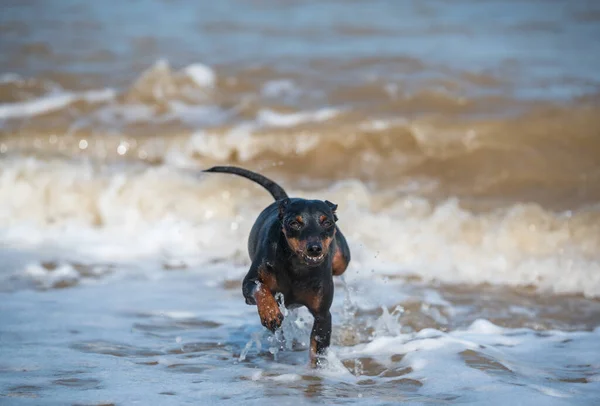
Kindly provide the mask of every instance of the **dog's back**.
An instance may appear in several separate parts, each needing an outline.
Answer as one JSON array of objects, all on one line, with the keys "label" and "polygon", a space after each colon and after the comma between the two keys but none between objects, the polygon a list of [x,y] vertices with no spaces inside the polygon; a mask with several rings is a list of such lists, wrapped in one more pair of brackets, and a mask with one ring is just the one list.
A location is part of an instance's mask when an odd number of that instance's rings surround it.
[{"label": "dog's back", "polygon": [[248,250],[251,261],[256,257],[257,252],[259,248],[265,246],[268,241],[277,241],[279,236],[280,231],[278,213],[278,203],[274,202],[263,210],[257,218],[250,232],[248,240]]}]

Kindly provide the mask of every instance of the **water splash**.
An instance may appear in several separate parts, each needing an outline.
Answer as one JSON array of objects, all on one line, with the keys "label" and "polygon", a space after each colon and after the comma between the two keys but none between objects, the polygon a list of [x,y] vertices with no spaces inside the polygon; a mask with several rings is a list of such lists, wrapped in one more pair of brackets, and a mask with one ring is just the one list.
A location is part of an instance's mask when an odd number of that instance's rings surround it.
[{"label": "water splash", "polygon": [[247,356],[253,345],[255,345],[258,353],[260,353],[262,349],[262,339],[265,332],[259,331],[261,332],[255,332],[251,334],[251,339],[248,341],[243,350],[242,350],[238,359],[241,362],[245,360]]},{"label": "water splash", "polygon": [[252,333],[251,338],[246,344],[239,357],[239,361],[244,361],[252,347],[256,348],[258,354],[265,348],[273,355],[275,361],[278,359],[278,354],[282,351],[305,351],[308,347],[309,338],[312,325],[312,317],[306,309],[288,309],[285,305],[285,301],[282,293],[276,293],[275,298],[284,317],[283,325],[273,333],[263,329],[259,332]]},{"label": "water splash", "polygon": [[394,337],[402,334],[402,326],[400,319],[405,311],[402,306],[398,305],[390,312],[387,307],[381,305],[382,312],[381,316],[374,321],[373,326],[373,332],[372,337],[373,339],[381,337],[390,336]]}]

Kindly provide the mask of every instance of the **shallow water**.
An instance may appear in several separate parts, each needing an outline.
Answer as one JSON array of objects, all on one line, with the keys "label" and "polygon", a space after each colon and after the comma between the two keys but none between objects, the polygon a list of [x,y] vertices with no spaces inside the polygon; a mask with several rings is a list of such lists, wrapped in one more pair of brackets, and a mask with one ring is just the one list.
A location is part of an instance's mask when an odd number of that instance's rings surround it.
[{"label": "shallow water", "polygon": [[[268,333],[258,324],[254,307],[246,306],[239,296],[239,278],[228,279],[229,265],[212,265],[198,269],[165,271],[149,277],[146,271],[111,283],[90,283],[70,290],[22,291],[2,295],[2,323],[3,359],[0,369],[0,386],[9,404],[60,404],[207,403],[258,403],[309,404],[314,402],[387,404],[402,401],[418,404],[429,403],[515,402],[554,404],[592,404],[597,401],[600,383],[598,345],[600,331],[597,327],[600,304],[573,297],[553,297],[550,304],[541,302],[530,293],[477,287],[459,289],[402,281],[360,281],[359,288],[351,282],[347,293],[340,282],[334,306],[334,343],[325,368],[317,372],[308,367],[307,346],[311,317],[304,311],[286,315],[283,333],[285,341]],[[386,293],[381,300],[372,300],[357,290]]]},{"label": "shallow water", "polygon": [[[210,5],[185,0],[108,2],[34,1],[6,2],[0,15],[0,404],[397,404],[510,404],[578,405],[600,403],[600,68],[600,6],[593,2],[543,1],[444,1],[300,2],[226,0]],[[282,331],[273,336],[261,327],[254,307],[245,305],[239,287],[248,266],[246,239],[254,218],[271,200],[262,189],[234,177],[198,174],[215,163],[239,165],[261,171],[281,183],[291,195],[332,200],[339,205],[339,225],[349,240],[354,259],[343,278],[337,280],[333,310],[333,343],[324,369],[309,369],[307,345],[312,319],[304,309],[287,313]]]}]

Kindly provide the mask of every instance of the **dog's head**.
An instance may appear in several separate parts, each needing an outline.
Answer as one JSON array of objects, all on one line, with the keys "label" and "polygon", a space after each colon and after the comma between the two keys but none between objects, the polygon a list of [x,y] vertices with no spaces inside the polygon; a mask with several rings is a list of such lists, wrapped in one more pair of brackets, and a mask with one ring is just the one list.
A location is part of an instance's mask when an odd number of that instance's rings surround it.
[{"label": "dog's head", "polygon": [[284,199],[279,202],[279,217],[281,221],[283,233],[291,250],[308,266],[317,266],[324,262],[329,252],[336,230],[335,223],[337,219],[336,213],[337,205],[327,201],[295,199]]}]

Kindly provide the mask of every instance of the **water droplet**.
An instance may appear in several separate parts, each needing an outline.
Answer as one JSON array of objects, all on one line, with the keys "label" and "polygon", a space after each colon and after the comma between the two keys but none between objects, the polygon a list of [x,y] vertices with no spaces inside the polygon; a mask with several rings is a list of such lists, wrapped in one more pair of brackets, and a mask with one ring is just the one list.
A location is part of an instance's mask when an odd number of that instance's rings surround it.
[{"label": "water droplet", "polygon": [[127,152],[129,148],[129,144],[125,141],[121,141],[121,142],[117,148],[117,153],[120,155],[125,155]]}]

